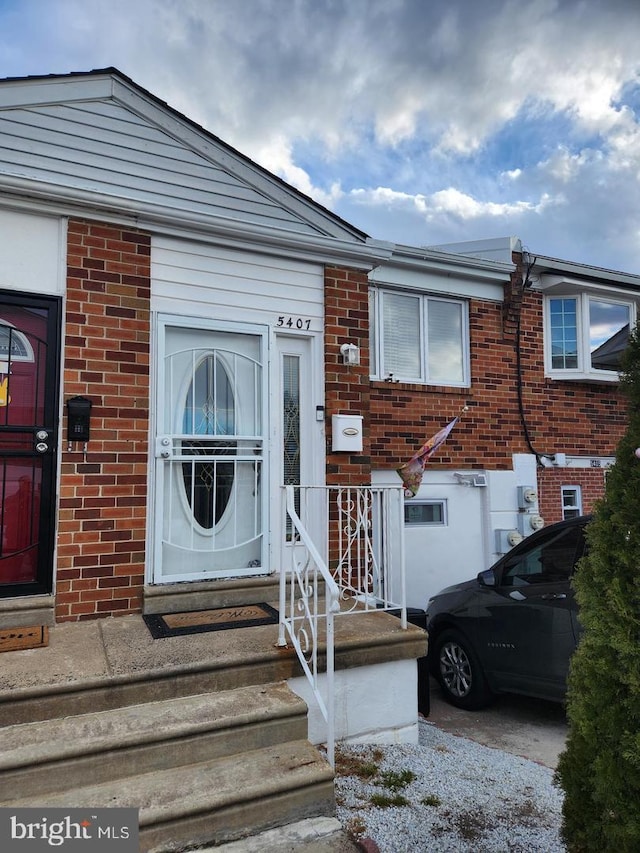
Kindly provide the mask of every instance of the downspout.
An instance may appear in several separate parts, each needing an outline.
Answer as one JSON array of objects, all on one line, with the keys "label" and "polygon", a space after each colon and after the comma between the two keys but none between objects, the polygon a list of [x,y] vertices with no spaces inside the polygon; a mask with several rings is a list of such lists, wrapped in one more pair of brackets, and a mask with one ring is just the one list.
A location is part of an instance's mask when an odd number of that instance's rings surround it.
[{"label": "downspout", "polygon": [[531,284],[531,271],[536,262],[537,258],[531,259],[528,253],[523,253],[527,258],[526,272],[523,280],[521,296],[517,309],[515,349],[516,353],[516,378],[519,415],[526,444],[531,454],[535,456],[538,464],[543,467],[542,458],[549,458],[549,454],[539,452],[534,448],[526,417],[523,396],[523,375],[521,344],[521,330],[522,308],[525,292]]}]

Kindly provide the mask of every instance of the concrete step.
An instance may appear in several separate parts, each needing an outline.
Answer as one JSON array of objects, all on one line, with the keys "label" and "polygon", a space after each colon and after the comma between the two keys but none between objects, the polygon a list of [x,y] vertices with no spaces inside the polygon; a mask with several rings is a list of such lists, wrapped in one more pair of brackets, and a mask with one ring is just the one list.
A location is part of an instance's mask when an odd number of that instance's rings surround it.
[{"label": "concrete step", "polygon": [[223,692],[196,695],[6,727],[0,739],[0,800],[38,796],[70,787],[77,787],[222,757],[307,737],[307,706],[283,683],[251,686]]},{"label": "concrete step", "polygon": [[144,590],[144,614],[159,614],[201,610],[266,602],[270,604],[279,600],[279,575],[272,574],[261,577],[226,579],[204,582],[193,582],[146,586]]},{"label": "concrete step", "polygon": [[62,808],[133,807],[140,809],[140,853],[162,853],[211,844],[218,844],[308,817],[331,816],[335,811],[333,772],[329,764],[307,740],[297,740],[244,753],[241,760],[235,755],[130,777],[102,784],[72,788],[46,795],[0,802],[0,807],[23,808],[58,807]]}]

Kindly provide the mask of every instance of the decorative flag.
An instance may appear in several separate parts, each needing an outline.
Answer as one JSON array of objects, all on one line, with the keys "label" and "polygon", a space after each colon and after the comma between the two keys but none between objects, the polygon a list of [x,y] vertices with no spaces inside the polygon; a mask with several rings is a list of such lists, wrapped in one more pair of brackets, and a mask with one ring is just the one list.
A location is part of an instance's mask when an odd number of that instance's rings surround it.
[{"label": "decorative flag", "polygon": [[448,436],[459,420],[458,416],[425,442],[415,455],[406,463],[396,470],[404,483],[406,497],[414,497],[420,487],[424,469],[428,460],[446,440]]}]

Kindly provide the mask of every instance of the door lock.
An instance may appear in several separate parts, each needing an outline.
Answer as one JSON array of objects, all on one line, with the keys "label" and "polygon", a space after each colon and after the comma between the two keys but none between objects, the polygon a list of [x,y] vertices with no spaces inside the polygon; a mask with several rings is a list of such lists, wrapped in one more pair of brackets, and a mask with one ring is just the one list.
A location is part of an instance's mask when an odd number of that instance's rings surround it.
[{"label": "door lock", "polygon": [[44,429],[40,429],[36,431],[34,438],[35,437],[34,449],[41,454],[46,453],[49,449],[49,432]]},{"label": "door lock", "polygon": [[167,436],[162,436],[156,438],[156,457],[166,459],[170,458],[171,454],[171,448],[172,440]]}]

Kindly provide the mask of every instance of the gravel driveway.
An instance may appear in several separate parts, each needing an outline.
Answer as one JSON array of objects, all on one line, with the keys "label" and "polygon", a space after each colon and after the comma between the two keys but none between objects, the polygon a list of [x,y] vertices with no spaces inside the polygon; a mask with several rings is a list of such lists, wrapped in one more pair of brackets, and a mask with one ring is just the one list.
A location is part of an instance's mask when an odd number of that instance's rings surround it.
[{"label": "gravel driveway", "polygon": [[563,853],[566,849],[560,840],[562,792],[553,785],[553,770],[535,762],[443,731],[427,720],[419,720],[419,745],[339,745],[336,790],[339,821],[358,837],[374,839],[381,853],[454,853],[461,850],[470,853]]}]

